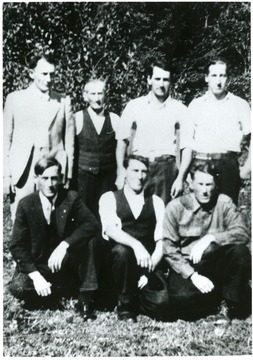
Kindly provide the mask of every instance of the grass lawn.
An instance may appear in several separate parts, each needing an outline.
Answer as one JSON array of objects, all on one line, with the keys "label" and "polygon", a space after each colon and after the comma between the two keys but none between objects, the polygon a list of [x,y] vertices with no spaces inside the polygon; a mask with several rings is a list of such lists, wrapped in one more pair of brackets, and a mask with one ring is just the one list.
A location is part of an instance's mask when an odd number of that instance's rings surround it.
[{"label": "grass lawn", "polygon": [[[9,206],[5,199],[3,213],[4,249],[3,253],[4,275],[4,294],[3,355],[15,357],[47,356],[54,357],[73,357],[80,356],[84,357],[149,356],[184,356],[223,355],[252,355],[252,326],[251,317],[245,320],[233,320],[232,325],[224,331],[215,327],[212,316],[193,321],[158,322],[142,315],[138,316],[138,322],[134,324],[117,321],[116,311],[108,312],[98,312],[98,318],[94,321],[84,323],[74,310],[76,299],[64,300],[65,310],[38,310],[31,312],[20,307],[18,303],[8,292],[6,286],[10,280],[14,270],[15,265],[8,250],[8,244],[10,240],[11,228]],[[251,226],[250,203],[250,184],[246,184],[240,194],[240,209],[249,227]]]}]

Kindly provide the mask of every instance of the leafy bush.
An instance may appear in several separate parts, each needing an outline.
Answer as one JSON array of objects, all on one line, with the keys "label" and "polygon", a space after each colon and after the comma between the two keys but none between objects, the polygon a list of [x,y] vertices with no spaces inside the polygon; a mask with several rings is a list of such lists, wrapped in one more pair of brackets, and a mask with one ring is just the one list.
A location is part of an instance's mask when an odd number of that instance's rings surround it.
[{"label": "leafy bush", "polygon": [[229,59],[234,68],[232,90],[249,100],[250,90],[250,3],[215,3],[139,2],[135,3],[123,2],[35,2],[3,3],[3,92],[5,100],[8,93],[14,90],[26,87],[30,81],[27,75],[27,59],[31,52],[52,48],[58,63],[55,87],[70,94],[73,100],[74,108],[78,111],[82,106],[82,87],[90,76],[102,76],[108,79],[108,104],[113,111],[120,113],[128,100],[147,92],[145,62],[157,52],[161,53],[170,60],[174,77],[174,95],[188,104],[193,98],[203,92],[203,65],[208,57],[216,53],[221,53]]}]

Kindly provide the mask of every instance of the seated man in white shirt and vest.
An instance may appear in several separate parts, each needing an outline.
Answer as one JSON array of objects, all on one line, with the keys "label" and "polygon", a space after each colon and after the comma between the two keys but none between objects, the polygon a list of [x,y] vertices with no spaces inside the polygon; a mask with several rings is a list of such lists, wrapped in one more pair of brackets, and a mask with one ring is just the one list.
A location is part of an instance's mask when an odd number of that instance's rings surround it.
[{"label": "seated man in white shirt and vest", "polygon": [[105,110],[105,92],[106,82],[102,79],[92,79],[85,85],[83,95],[84,99],[89,105],[87,109],[79,111],[75,114],[76,128],[76,147],[75,158],[77,169],[78,192],[87,207],[98,217],[98,203],[101,195],[108,191],[114,190],[116,177],[116,134],[119,118],[116,114]]},{"label": "seated man in white shirt and vest", "polygon": [[98,222],[95,217],[83,203],[76,192],[61,188],[61,166],[55,158],[43,158],[35,164],[35,173],[37,177],[39,191],[26,196],[19,202],[15,219],[10,250],[17,265],[15,273],[9,287],[12,294],[19,299],[25,301],[25,306],[30,308],[55,305],[61,296],[79,294],[79,300],[77,306],[77,310],[85,321],[96,316],[91,307],[91,299],[94,291],[98,288],[97,279],[98,270],[97,265],[99,246],[101,238]]},{"label": "seated man in white shirt and vest", "polygon": [[[99,210],[101,218],[104,239],[108,241],[108,247],[110,247],[110,262],[112,270],[112,275],[118,299],[118,318],[121,320],[127,320],[136,321],[136,314],[138,310],[138,299],[137,301],[138,288],[143,290],[148,282],[154,280],[154,271],[159,268],[162,257],[162,228],[164,213],[164,204],[162,200],[155,195],[146,197],[144,189],[148,173],[148,159],[142,157],[137,155],[130,155],[127,162],[126,171],[126,183],[123,189],[115,192],[108,192],[102,195],[99,204]],[[164,304],[157,304],[157,308],[152,313],[157,315]]]}]

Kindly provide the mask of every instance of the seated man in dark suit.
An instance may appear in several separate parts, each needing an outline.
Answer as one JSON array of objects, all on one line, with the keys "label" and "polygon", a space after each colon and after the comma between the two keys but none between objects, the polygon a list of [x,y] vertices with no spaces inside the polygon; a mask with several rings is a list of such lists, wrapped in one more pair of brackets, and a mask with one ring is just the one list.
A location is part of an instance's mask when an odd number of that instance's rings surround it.
[{"label": "seated man in dark suit", "polygon": [[[112,270],[112,275],[118,299],[118,316],[119,320],[125,320],[136,321],[136,314],[138,311],[138,289],[144,289],[152,281],[154,290],[156,288],[155,283],[160,287],[159,280],[154,273],[159,267],[162,256],[162,228],[164,213],[164,204],[161,198],[155,195],[151,196],[145,196],[144,187],[147,179],[148,167],[148,159],[137,155],[130,155],[126,169],[126,183],[123,189],[115,192],[108,192],[102,195],[99,204],[99,208],[103,230],[103,236],[105,240],[109,240],[107,244],[110,249],[110,263]],[[160,304],[153,304],[152,316],[156,317],[159,316]],[[144,308],[144,312],[147,313],[146,300],[141,297],[145,293],[139,291]]]},{"label": "seated man in dark suit", "polygon": [[168,278],[169,306],[168,311],[173,309],[178,312],[178,316],[184,316],[188,313],[199,312],[210,306],[217,306],[221,300],[220,312],[216,315],[215,323],[228,325],[234,317],[243,318],[249,314],[251,302],[251,291],[249,283],[251,272],[251,257],[247,245],[249,241],[249,234],[240,213],[229,196],[218,192],[220,176],[213,161],[205,162],[195,162],[191,169],[191,176],[192,180],[190,186],[192,192],[171,201],[166,208],[164,223],[164,256],[171,269]]},{"label": "seated man in dark suit", "polygon": [[17,266],[9,288],[14,296],[25,301],[30,308],[35,303],[43,305],[51,303],[56,298],[69,291],[72,285],[77,285],[79,289],[79,297],[77,308],[84,320],[96,317],[91,307],[91,299],[93,291],[97,289],[97,256],[99,249],[99,226],[94,216],[87,208],[75,192],[66,190],[61,187],[61,165],[53,158],[43,158],[36,163],[35,168],[39,191],[21,199],[18,205],[10,249]]}]

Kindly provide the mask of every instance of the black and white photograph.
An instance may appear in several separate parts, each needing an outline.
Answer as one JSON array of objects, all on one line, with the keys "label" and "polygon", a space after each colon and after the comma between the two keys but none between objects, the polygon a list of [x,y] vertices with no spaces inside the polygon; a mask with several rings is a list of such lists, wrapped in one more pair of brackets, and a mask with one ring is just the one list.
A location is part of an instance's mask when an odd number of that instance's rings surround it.
[{"label": "black and white photograph", "polygon": [[2,164],[3,238],[2,255],[3,357],[114,357],[163,357],[242,356],[246,359],[252,357],[251,144],[251,1],[182,1],[6,1],[1,4],[2,20],[2,59],[3,149]]}]

